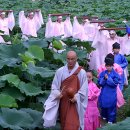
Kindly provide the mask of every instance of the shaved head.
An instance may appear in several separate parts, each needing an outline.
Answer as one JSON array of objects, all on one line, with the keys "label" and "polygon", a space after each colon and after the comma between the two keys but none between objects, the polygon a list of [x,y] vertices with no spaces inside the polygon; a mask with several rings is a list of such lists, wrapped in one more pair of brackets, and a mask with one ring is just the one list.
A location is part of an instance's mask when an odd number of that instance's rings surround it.
[{"label": "shaved head", "polygon": [[77,55],[75,51],[68,51],[67,56],[72,56],[77,58]]},{"label": "shaved head", "polygon": [[69,51],[67,54],[67,58],[66,56],[67,60],[68,66],[69,69],[73,69],[77,61],[77,55],[75,51]]}]

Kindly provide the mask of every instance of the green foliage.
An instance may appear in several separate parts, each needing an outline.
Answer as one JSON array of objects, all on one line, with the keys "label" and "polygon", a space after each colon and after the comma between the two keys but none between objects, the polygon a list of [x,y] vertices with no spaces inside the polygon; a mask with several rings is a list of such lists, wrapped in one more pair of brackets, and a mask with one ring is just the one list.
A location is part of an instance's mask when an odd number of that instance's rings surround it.
[{"label": "green foliage", "polygon": [[11,73],[11,74],[4,75],[0,77],[0,80],[3,81],[8,81],[8,83],[10,83],[17,87],[18,87],[18,86],[20,82],[20,80],[17,75],[15,75]]},{"label": "green foliage", "polygon": [[32,75],[35,76],[38,74],[43,78],[45,78],[53,76],[55,72],[54,70],[51,70],[46,67],[47,68],[41,67],[37,67],[31,64],[30,64],[27,69],[27,72]]},{"label": "green foliage", "polygon": [[22,65],[25,69],[28,65],[28,64],[33,63],[31,64],[35,64],[35,59],[39,60],[40,61],[44,60],[44,52],[42,48],[36,45],[31,45],[33,46],[29,46],[28,50],[24,53],[26,54],[19,54],[19,55],[21,58],[23,62],[22,61]]},{"label": "green foliage", "polygon": [[116,124],[110,124],[105,126],[105,127],[97,129],[100,130],[129,130],[130,128],[130,117],[121,122],[119,122]]},{"label": "green foliage", "polygon": [[126,100],[129,100],[130,98],[130,86],[127,86],[129,87],[125,89],[124,96]]},{"label": "green foliage", "polygon": [[26,96],[35,96],[43,93],[43,92],[40,87],[35,87],[33,84],[29,83],[20,82],[19,87],[19,88],[21,92],[26,94]]},{"label": "green foliage", "polygon": [[0,69],[3,68],[4,64],[5,65],[13,67],[18,65],[21,60],[19,58],[18,53],[23,53],[25,50],[23,46],[21,45],[23,44],[18,45],[20,44],[14,45],[9,45],[1,44],[0,47]]},{"label": "green foliage", "polygon": [[42,50],[43,49],[38,46],[35,45],[31,46],[28,48],[28,50],[29,51],[24,53],[35,59],[38,59],[40,61],[44,60],[44,51]]},{"label": "green foliage", "polygon": [[5,108],[1,108],[0,117],[0,125],[4,128],[9,128],[15,130],[23,130],[23,128],[29,128],[33,122],[33,118],[26,112],[20,110],[12,109]]},{"label": "green foliage", "polygon": [[18,107],[18,106],[14,98],[8,95],[2,94],[0,94],[0,107]]},{"label": "green foliage", "polygon": [[23,111],[27,113],[32,117],[33,121],[33,122],[29,128],[31,130],[37,127],[38,126],[40,128],[44,127],[42,125],[42,112],[39,112],[35,110],[29,109],[20,109]]},{"label": "green foliage", "polygon": [[14,87],[5,87],[2,91],[2,93],[10,96],[14,98],[15,99],[19,100],[20,101],[24,101],[25,100],[25,96],[17,89]]}]

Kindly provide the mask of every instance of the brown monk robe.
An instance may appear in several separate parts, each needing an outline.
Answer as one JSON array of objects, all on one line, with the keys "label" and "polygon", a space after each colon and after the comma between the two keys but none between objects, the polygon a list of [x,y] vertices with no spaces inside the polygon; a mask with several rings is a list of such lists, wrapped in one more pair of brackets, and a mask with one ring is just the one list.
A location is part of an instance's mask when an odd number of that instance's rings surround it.
[{"label": "brown monk robe", "polygon": [[78,130],[80,126],[79,118],[76,106],[76,102],[74,103],[73,103],[69,100],[72,99],[76,93],[77,93],[80,88],[80,83],[77,75],[80,71],[82,67],[79,67],[74,73],[63,81],[61,85],[61,89],[63,97],[61,98],[60,102],[59,111],[61,126],[61,130]]}]

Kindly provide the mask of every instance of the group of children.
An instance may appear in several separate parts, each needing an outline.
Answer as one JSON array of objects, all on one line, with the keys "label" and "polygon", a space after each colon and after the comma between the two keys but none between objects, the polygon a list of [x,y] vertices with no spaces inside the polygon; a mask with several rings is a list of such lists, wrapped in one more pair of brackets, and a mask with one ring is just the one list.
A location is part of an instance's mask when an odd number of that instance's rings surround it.
[{"label": "group of children", "polygon": [[[116,42],[112,45],[113,49],[113,54],[111,54],[111,53],[106,56],[104,61],[105,63],[105,65],[101,65],[98,70],[98,77],[97,86],[93,81],[93,75],[91,70],[88,70],[87,72],[88,84],[88,103],[84,118],[84,121],[85,125],[84,130],[95,130],[101,126],[100,122],[100,118],[101,118],[111,124],[116,122],[117,108],[118,107],[122,106],[125,102],[123,98],[123,95],[119,96],[118,94],[123,90],[123,86],[125,85],[125,80],[124,69],[127,67],[128,63],[124,55],[120,54],[120,44]],[[118,100],[122,101],[120,102],[121,104],[119,106],[118,101]],[[99,105],[100,110],[100,114],[99,112],[98,107]],[[123,99],[118,99],[121,98]]]}]

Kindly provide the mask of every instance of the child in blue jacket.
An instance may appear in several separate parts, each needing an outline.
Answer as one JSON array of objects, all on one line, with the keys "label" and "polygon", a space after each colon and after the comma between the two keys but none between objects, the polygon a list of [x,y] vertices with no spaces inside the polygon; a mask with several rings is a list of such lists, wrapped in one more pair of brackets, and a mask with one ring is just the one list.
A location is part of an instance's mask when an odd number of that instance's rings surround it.
[{"label": "child in blue jacket", "polygon": [[126,68],[128,64],[128,62],[125,57],[125,56],[119,53],[120,51],[120,44],[116,42],[113,44],[114,60],[114,63],[116,63],[121,66],[121,67],[123,70],[123,74],[121,76],[121,81],[123,85],[122,88],[120,85],[120,89],[123,90],[123,86],[125,85],[126,80],[125,76],[124,71]]},{"label": "child in blue jacket", "polygon": [[117,96],[117,85],[118,85],[120,81],[120,77],[117,72],[116,73],[114,69],[113,68],[114,60],[110,58],[106,58],[105,61],[105,65],[107,70],[103,71],[99,76],[98,83],[99,84],[101,88],[101,92],[99,98],[99,106],[101,109],[101,115],[104,120],[105,118],[108,123],[112,123],[116,122],[116,112]]}]

